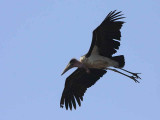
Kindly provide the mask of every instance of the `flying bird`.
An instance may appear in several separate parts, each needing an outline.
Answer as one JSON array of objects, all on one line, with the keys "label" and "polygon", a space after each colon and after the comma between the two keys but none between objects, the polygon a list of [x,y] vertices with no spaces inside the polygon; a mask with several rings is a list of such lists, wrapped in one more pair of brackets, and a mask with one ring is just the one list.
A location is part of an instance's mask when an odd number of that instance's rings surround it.
[{"label": "flying bird", "polygon": [[[120,19],[124,18],[122,13],[115,10],[110,12],[101,24],[93,31],[93,35],[91,45],[89,50],[88,53],[81,57],[80,56],[80,60],[78,60],[74,58],[70,60],[70,61],[64,70],[62,74],[62,75],[68,71],[70,69],[74,67],[78,67],[77,68],[69,77],[68,76],[65,82],[65,86],[62,95],[60,102],[60,107],[62,107],[63,109],[64,104],[66,109],[70,108],[71,111],[74,106],[74,109],[76,109],[77,102],[80,107],[81,105],[81,101],[83,101],[83,96],[87,89],[93,85],[109,70],[119,73],[128,77],[132,79],[136,82],[140,82],[136,79],[142,79],[137,75],[141,73],[134,73],[124,69],[123,68],[125,64],[125,60],[123,55],[115,56],[113,56],[117,51],[119,49],[121,37],[121,33],[120,30],[124,22],[122,21],[117,21]],[[132,75],[128,75],[124,73],[117,70],[118,69]]]}]

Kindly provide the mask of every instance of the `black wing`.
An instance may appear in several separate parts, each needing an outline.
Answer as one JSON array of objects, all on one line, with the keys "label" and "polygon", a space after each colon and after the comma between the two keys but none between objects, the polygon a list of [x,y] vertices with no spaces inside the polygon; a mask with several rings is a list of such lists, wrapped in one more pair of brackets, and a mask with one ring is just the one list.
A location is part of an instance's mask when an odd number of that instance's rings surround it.
[{"label": "black wing", "polygon": [[72,111],[72,105],[76,110],[76,100],[78,104],[80,107],[81,105],[81,101],[83,101],[83,96],[85,92],[87,89],[88,88],[95,84],[97,80],[98,80],[107,72],[104,70],[92,68],[90,69],[90,73],[86,73],[86,71],[82,69],[79,68],[71,74],[66,80],[65,85],[65,87],[63,91],[60,103],[60,107],[64,108],[63,107],[64,103],[67,110],[68,108],[69,107]]},{"label": "black wing", "polygon": [[93,32],[93,34],[91,46],[87,54],[86,53],[86,57],[88,57],[90,56],[95,45],[98,47],[98,53],[103,56],[108,57],[112,57],[113,54],[116,53],[119,48],[120,44],[121,33],[120,30],[122,26],[122,24],[125,22],[121,21],[115,21],[119,19],[126,18],[124,17],[120,17],[124,14],[119,14],[122,12],[120,11],[121,12],[116,12],[116,9],[115,11],[111,11],[100,25],[100,26],[97,27]]}]

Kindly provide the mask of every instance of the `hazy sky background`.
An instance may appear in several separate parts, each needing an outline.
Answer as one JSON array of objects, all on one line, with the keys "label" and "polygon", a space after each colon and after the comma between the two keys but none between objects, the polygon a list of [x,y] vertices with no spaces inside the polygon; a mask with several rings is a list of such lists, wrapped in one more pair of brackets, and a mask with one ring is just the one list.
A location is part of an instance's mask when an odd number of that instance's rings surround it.
[{"label": "hazy sky background", "polygon": [[[25,0],[1,0],[0,3],[0,120],[86,120],[160,120],[160,50],[160,0],[95,0]],[[70,59],[74,57],[78,59],[88,51],[92,37],[92,32],[104,19],[109,12],[116,9],[122,11],[126,17],[124,20],[126,22],[121,30],[122,36],[121,47],[117,54],[124,54],[126,59],[126,64],[125,69],[135,72],[141,72],[142,79],[140,84],[134,83],[134,81],[119,74],[109,71],[107,74],[85,93],[84,100],[81,107],[78,107],[77,110],[67,111],[59,107],[59,104],[66,77],[70,75],[75,69],[71,70],[61,77],[61,74]]]}]

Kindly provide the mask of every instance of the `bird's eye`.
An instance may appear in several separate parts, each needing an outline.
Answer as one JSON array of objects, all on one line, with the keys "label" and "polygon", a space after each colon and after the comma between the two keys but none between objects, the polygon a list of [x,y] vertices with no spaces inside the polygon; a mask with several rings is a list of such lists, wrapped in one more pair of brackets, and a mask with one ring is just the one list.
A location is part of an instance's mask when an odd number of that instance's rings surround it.
[{"label": "bird's eye", "polygon": [[72,65],[73,65],[73,63],[69,63]]}]

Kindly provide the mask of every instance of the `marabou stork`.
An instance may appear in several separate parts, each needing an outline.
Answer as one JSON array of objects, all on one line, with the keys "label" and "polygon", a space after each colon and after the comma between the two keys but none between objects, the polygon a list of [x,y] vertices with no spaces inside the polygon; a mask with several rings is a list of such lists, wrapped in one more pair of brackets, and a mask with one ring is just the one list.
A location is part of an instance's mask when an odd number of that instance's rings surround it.
[{"label": "marabou stork", "polygon": [[[124,67],[125,63],[124,57],[123,55],[115,56],[111,56],[116,53],[119,48],[120,44],[121,33],[120,30],[124,22],[122,21],[116,21],[123,18],[121,12],[116,12],[116,10],[110,12],[104,20],[93,32],[92,42],[89,50],[88,53],[81,57],[80,60],[72,59],[70,61],[66,68],[64,70],[62,74],[62,75],[70,69],[74,67],[78,67],[66,80],[65,85],[60,102],[60,107],[64,108],[63,107],[64,103],[66,108],[68,111],[68,106],[69,107],[71,111],[73,106],[75,110],[76,108],[76,100],[79,106],[81,106],[81,101],[83,101],[83,96],[86,90],[90,87],[95,84],[97,80],[99,80],[107,71],[105,70],[111,70],[115,72],[117,72],[128,77],[132,79],[136,82],[140,82],[136,79],[140,79],[141,78],[137,75],[140,73],[133,73],[124,69],[121,69]],[[117,70],[118,69],[122,70],[126,72],[133,75],[130,76]],[[113,68],[108,68],[110,67],[115,67]]]}]

